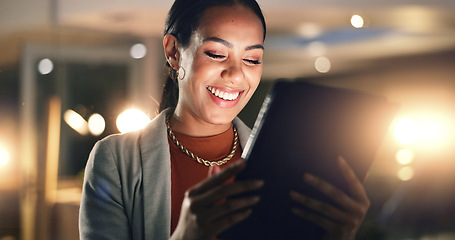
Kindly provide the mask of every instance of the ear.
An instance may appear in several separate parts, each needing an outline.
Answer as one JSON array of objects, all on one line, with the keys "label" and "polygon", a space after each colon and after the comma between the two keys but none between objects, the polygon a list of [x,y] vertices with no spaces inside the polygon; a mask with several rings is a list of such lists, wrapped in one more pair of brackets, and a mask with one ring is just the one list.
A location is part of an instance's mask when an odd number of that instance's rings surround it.
[{"label": "ear", "polygon": [[171,34],[166,34],[163,39],[163,44],[166,60],[174,70],[178,70],[179,63],[179,59],[178,42],[177,38]]}]

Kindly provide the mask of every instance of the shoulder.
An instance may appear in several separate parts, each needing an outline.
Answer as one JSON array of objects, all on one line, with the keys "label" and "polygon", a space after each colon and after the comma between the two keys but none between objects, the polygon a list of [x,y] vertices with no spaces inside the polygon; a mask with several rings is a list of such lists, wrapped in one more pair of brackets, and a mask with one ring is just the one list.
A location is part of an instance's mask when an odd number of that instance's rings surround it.
[{"label": "shoulder", "polygon": [[138,142],[142,134],[139,131],[125,134],[116,134],[108,136],[103,139],[98,141],[94,146],[91,152],[86,166],[86,170],[85,174],[89,176],[93,175],[93,178],[100,178],[105,179],[111,176],[116,182],[120,180],[119,177],[123,175],[124,172],[129,172],[128,169],[137,169],[140,164],[139,152],[140,150]]},{"label": "shoulder", "polygon": [[116,134],[110,135],[101,140],[96,143],[92,151],[98,152],[99,151],[103,152],[106,154],[116,155],[120,155],[123,153],[137,150],[138,148],[139,142],[142,136],[142,131],[137,131],[133,132],[130,132],[122,134]]},{"label": "shoulder", "polygon": [[163,113],[156,117],[143,129],[131,132],[120,134],[112,134],[98,141],[94,146],[90,155],[89,161],[103,162],[107,165],[107,161],[115,163],[119,168],[126,167],[126,165],[136,164],[140,164],[141,156],[141,152],[150,148],[153,148],[153,142],[161,142],[162,135],[166,136],[166,132]]}]

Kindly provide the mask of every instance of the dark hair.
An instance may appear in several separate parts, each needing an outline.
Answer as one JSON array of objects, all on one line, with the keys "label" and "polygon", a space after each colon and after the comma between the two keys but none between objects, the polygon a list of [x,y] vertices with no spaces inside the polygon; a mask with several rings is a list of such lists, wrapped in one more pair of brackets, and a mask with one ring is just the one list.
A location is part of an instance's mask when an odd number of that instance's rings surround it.
[{"label": "dark hair", "polygon": [[[225,6],[242,5],[252,10],[262,22],[263,30],[263,37],[265,40],[266,32],[266,25],[264,17],[258,3],[254,0],[195,0],[191,1],[187,0],[176,0],[169,11],[166,21],[164,35],[171,34],[176,37],[179,44],[179,46],[186,47],[189,43],[192,34],[198,26],[200,18],[205,10],[211,7],[220,6]],[[166,62],[165,68],[166,82],[163,91],[161,101],[159,108],[160,112],[169,107],[176,107],[178,100],[178,85],[175,70]]]}]

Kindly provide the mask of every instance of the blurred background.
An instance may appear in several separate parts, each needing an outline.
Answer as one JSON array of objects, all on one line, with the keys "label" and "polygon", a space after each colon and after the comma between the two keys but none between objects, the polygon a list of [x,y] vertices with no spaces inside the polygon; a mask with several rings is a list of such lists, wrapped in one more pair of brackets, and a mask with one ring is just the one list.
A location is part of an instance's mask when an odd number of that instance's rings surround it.
[{"label": "blurred background", "polygon": [[[84,166],[94,142],[108,135],[140,128],[156,115],[163,82],[164,55],[161,44],[165,18],[172,0],[97,0],[1,0],[0,5],[0,240],[78,239],[77,222]],[[455,1],[447,0],[369,0],[257,0],[263,9],[268,26],[263,76],[257,94],[239,116],[252,127],[264,97],[277,78],[286,78],[363,91],[382,96],[400,104],[401,108],[391,126],[378,153],[365,186],[372,203],[369,213],[359,232],[358,239],[455,239]]]}]

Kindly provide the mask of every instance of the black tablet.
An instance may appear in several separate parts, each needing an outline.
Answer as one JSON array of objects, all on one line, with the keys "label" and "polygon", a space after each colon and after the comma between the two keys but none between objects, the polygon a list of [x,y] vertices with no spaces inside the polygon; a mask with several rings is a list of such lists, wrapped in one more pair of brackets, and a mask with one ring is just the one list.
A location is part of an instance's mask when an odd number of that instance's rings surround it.
[{"label": "black tablet", "polygon": [[337,163],[338,156],[343,156],[353,169],[359,179],[363,179],[372,163],[399,106],[382,97],[352,90],[322,86],[299,81],[280,81],[276,83],[264,101],[242,155],[247,162],[245,170],[238,175],[236,179],[263,179],[266,183],[259,193],[261,201],[253,207],[250,217],[219,235],[219,239],[320,239],[324,232],[322,228],[295,216],[290,209],[296,204],[289,198],[289,191],[294,190],[324,201],[331,200],[303,182],[303,174],[307,172],[323,178],[348,193],[346,183]]}]

